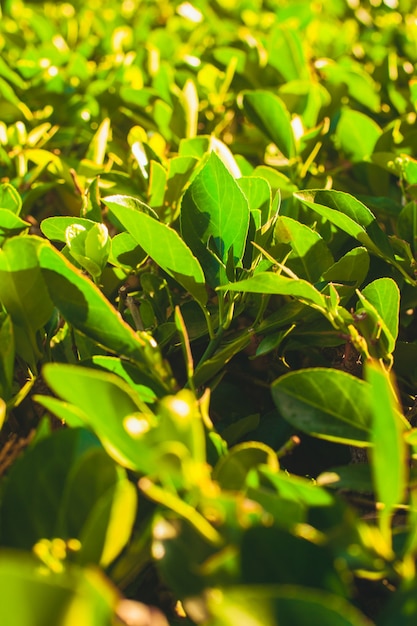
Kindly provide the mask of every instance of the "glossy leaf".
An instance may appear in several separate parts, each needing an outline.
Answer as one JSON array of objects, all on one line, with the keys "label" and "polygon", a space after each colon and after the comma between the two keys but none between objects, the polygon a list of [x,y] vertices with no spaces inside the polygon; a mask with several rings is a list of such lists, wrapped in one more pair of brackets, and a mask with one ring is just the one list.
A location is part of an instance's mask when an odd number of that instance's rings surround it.
[{"label": "glossy leaf", "polygon": [[274,401],[282,416],[296,428],[304,432],[332,441],[359,446],[369,446],[371,438],[371,422],[372,418],[369,385],[357,378],[345,372],[326,368],[313,368],[289,373],[276,380],[272,385],[271,390]]},{"label": "glossy leaf", "polygon": [[378,139],[381,134],[381,130],[373,119],[358,111],[351,109],[344,109],[339,120],[336,133],[336,138],[337,144],[353,162],[363,160],[371,155]]},{"label": "glossy leaf", "polygon": [[[43,374],[47,382],[57,395],[81,410],[80,417],[86,420],[86,425],[92,428],[99,438],[110,456],[124,466],[134,470],[141,471],[146,465],[146,461],[141,453],[136,440],[129,432],[129,416],[141,413],[142,405],[133,390],[121,379],[117,376],[108,372],[71,365],[57,364],[48,364],[44,367]],[[145,414],[140,417],[143,421],[144,432],[150,429],[149,416]]]},{"label": "glossy leaf", "polygon": [[271,92],[262,90],[244,91],[242,102],[243,108],[250,121],[256,125],[266,136],[269,140],[273,142],[283,154],[288,159],[295,157],[295,146],[293,133],[288,112],[281,99]]},{"label": "glossy leaf", "polygon": [[153,370],[156,377],[165,378],[166,371],[160,359],[159,353],[153,341],[145,335],[139,336],[128,326],[96,287],[67,261],[61,254],[51,247],[44,244],[39,250],[39,257],[42,273],[50,295],[55,304],[67,321],[79,330],[111,351],[131,358],[140,364],[147,366],[153,363]]},{"label": "glossy leaf", "polygon": [[240,292],[273,294],[291,296],[305,303],[320,309],[326,308],[325,297],[306,280],[296,279],[270,272],[260,272],[253,277],[222,287],[218,289]]},{"label": "glossy leaf", "polygon": [[[390,540],[390,521],[396,505],[401,504],[405,495],[407,473],[406,450],[403,434],[406,427],[406,421],[400,417],[398,402],[394,392],[392,379],[380,366],[369,362],[365,369],[365,376],[371,387],[371,404],[372,424],[371,437],[372,443],[371,464],[376,496],[383,506],[379,513],[381,528],[389,542]],[[386,460],[390,458],[390,472],[386,471]]]},{"label": "glossy leaf", "polygon": [[357,325],[367,341],[372,355],[380,358],[393,352],[398,334],[399,324],[400,293],[397,284],[390,278],[385,277],[376,280],[365,287],[362,292],[358,292],[359,300],[356,312]]},{"label": "glossy leaf", "polygon": [[362,243],[367,249],[375,254],[394,260],[393,253],[386,234],[380,228],[373,213],[357,199],[347,193],[331,190],[311,190],[296,192],[295,196],[304,204],[324,217],[339,228]]},{"label": "glossy leaf", "polygon": [[297,275],[313,283],[319,280],[322,275],[333,263],[333,259],[329,249],[320,235],[305,225],[291,218],[284,216],[279,216],[275,228],[275,235],[277,243],[286,244],[291,245],[292,253],[288,259],[287,264]]},{"label": "glossy leaf", "polygon": [[[18,192],[11,184],[7,183],[3,183],[0,187],[0,209],[6,209],[10,211],[17,216],[20,214],[22,206],[22,201],[20,196]],[[1,219],[0,223],[2,223]]]},{"label": "glossy leaf", "polygon": [[24,232],[28,230],[30,225],[29,223],[23,220],[11,211],[7,209],[0,208],[0,247],[6,239],[13,236]]},{"label": "glossy leaf", "polygon": [[196,255],[200,248],[212,245],[213,255],[219,259],[216,279],[224,282],[224,271],[220,270],[221,265],[226,266],[230,254],[233,258],[234,266],[238,268],[243,256],[249,224],[249,208],[248,203],[243,193],[218,156],[212,151],[203,168],[194,179],[184,196],[181,208],[181,229],[184,239]]},{"label": "glossy leaf", "polygon": [[47,322],[53,313],[53,304],[46,287],[39,263],[38,256],[41,240],[34,238],[25,238],[17,237],[8,240],[0,251],[0,301],[10,316],[13,323],[16,352],[36,370],[36,361],[43,355],[38,341],[37,333]]},{"label": "glossy leaf", "polygon": [[59,241],[66,244],[66,233],[68,228],[77,225],[84,227],[84,229],[88,230],[92,228],[96,222],[89,219],[78,217],[76,218],[68,216],[55,216],[43,220],[40,225],[40,228],[43,234],[49,239],[53,241]]},{"label": "glossy leaf", "polygon": [[117,197],[108,197],[103,200],[108,205],[110,210],[136,241],[156,263],[183,286],[200,304],[205,304],[207,300],[207,294],[205,288],[205,278],[199,262],[176,232],[171,228],[144,213],[119,204]]}]

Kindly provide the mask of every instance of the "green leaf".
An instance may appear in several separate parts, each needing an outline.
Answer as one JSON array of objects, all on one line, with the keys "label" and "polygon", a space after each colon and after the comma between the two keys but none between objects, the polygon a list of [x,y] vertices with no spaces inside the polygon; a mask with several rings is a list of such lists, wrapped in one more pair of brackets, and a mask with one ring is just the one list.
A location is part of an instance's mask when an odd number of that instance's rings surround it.
[{"label": "green leaf", "polygon": [[251,122],[255,124],[266,136],[272,142],[276,145],[286,158],[290,159],[294,157],[296,152],[295,147],[294,137],[290,121],[290,116],[282,100],[271,92],[261,90],[243,91],[242,105],[245,113]]},{"label": "green leaf", "polygon": [[275,452],[268,446],[260,442],[252,441],[239,444],[231,448],[227,455],[220,458],[213,471],[213,479],[217,481],[223,490],[234,490],[238,491],[244,489],[248,473],[253,469],[257,468],[261,465],[267,465],[274,471],[278,471],[279,467],[278,459]]},{"label": "green leaf", "polygon": [[[365,377],[371,387],[370,405],[372,418],[371,440],[373,445],[371,455],[371,465],[377,500],[384,506],[378,512],[381,528],[387,540],[391,541],[390,521],[396,506],[403,502],[407,481],[407,470],[406,447],[403,435],[406,425],[405,418],[401,419],[398,401],[393,389],[393,382],[390,378],[388,373],[383,370],[379,364],[367,361],[365,369]],[[387,459],[389,459],[389,471],[387,471]]]},{"label": "green leaf", "polygon": [[123,355],[132,359],[143,366],[151,368],[157,380],[162,382],[167,379],[167,370],[161,359],[155,341],[144,333],[140,334],[136,333],[127,325],[94,284],[73,267],[60,253],[50,246],[44,243],[39,252],[41,270],[51,298],[66,320],[81,332],[109,350],[119,355]]},{"label": "green leaf", "polygon": [[4,209],[0,208],[0,246],[9,238],[29,230],[30,224],[19,217],[8,209]]},{"label": "green leaf", "polygon": [[368,250],[391,261],[394,261],[394,255],[387,236],[378,225],[375,215],[362,203],[348,193],[331,190],[305,190],[294,194],[301,202],[327,219],[339,228],[362,243]]},{"label": "green leaf", "polygon": [[18,192],[10,183],[5,183],[0,186],[0,209],[7,209],[17,216],[20,214],[22,206],[22,201],[20,196]]},{"label": "green leaf", "polygon": [[39,264],[38,255],[39,248],[42,244],[41,240],[34,237],[16,237],[8,240],[0,251],[0,301],[13,321],[16,351],[36,372],[36,361],[42,356],[42,351],[38,341],[37,333],[47,322],[52,314],[54,306],[47,290]]},{"label": "green leaf", "polygon": [[261,272],[250,278],[218,288],[220,290],[226,290],[247,293],[252,293],[271,294],[291,296],[310,306],[314,306],[321,310],[326,308],[326,298],[308,282],[304,280],[291,278],[270,272]]},{"label": "green leaf", "polygon": [[81,548],[75,557],[78,562],[86,563],[93,562],[106,566],[119,554],[129,539],[136,511],[136,491],[123,470],[114,463],[89,432],[79,429],[57,431],[28,450],[10,472],[7,487],[3,490],[1,540],[10,546],[30,549],[39,540],[60,537],[64,539],[75,538],[81,540]]},{"label": "green leaf", "polygon": [[363,381],[345,372],[329,368],[311,368],[288,373],[276,380],[272,385],[271,390],[274,401],[282,416],[294,427],[309,434],[332,441],[359,446],[370,446],[372,412],[371,411],[369,385]]},{"label": "green leaf", "polygon": [[249,225],[249,208],[247,200],[234,179],[218,156],[212,151],[203,168],[195,178],[183,197],[181,209],[181,229],[184,239],[195,254],[199,255],[200,249],[207,247],[211,244],[220,262],[216,262],[213,256],[214,270],[208,269],[216,275],[210,278],[218,284],[225,279],[225,271],[221,271],[222,264],[226,266],[230,253],[232,255],[234,266],[238,267],[243,257]]},{"label": "green leaf", "polygon": [[307,226],[291,218],[284,216],[279,216],[275,228],[275,235],[277,243],[287,244],[291,245],[292,253],[287,261],[287,266],[291,269],[299,276],[306,279],[310,282],[317,282],[325,271],[334,263],[331,253],[326,244],[319,234]]},{"label": "green leaf", "polygon": [[368,274],[370,262],[369,252],[363,247],[356,247],[349,251],[323,273],[323,280],[334,283],[338,283],[337,288],[342,304],[344,300],[348,300],[353,294],[355,289],[359,287],[363,282]]},{"label": "green leaf", "polygon": [[199,262],[178,234],[171,228],[144,213],[122,205],[119,201],[119,196],[112,196],[102,199],[109,209],[137,242],[156,263],[188,291],[203,306],[207,301],[207,295],[204,274]]},{"label": "green leaf", "polygon": [[363,161],[373,153],[376,143],[382,132],[376,122],[365,114],[355,110],[344,108],[338,123],[336,133],[336,146],[343,151],[352,162]]},{"label": "green leaf", "polygon": [[[344,596],[347,591],[339,573],[335,571],[333,554],[326,547],[313,542],[303,537],[295,536],[284,529],[274,526],[267,528],[258,526],[248,529],[244,534],[241,546],[241,564],[243,581],[249,584],[265,585],[272,584],[293,584],[308,588],[323,589]],[[306,563],[315,563],[313,568],[304,567]]]},{"label": "green leaf", "polygon": [[[394,351],[399,328],[400,296],[400,292],[396,283],[392,278],[384,277],[374,281],[366,286],[361,293],[358,292],[361,307],[363,307],[365,315],[369,314],[372,315],[372,310],[367,313],[367,305],[370,304],[376,312],[377,316],[378,332],[382,334],[383,346],[380,347],[389,354]],[[373,339],[378,341],[378,338]]]},{"label": "green leaf", "polygon": [[111,459],[101,447],[83,455],[79,462],[72,464],[63,491],[63,500],[59,510],[61,525],[65,530],[66,535],[80,539],[82,548],[73,558],[80,564],[96,563],[106,568],[120,553],[129,541],[135,518],[137,502],[137,491],[134,484],[127,479],[126,472]]},{"label": "green leaf", "polygon": [[60,517],[64,498],[64,491],[72,466],[79,462],[85,454],[100,447],[98,440],[93,434],[83,429],[62,429],[47,437],[28,449],[12,467],[3,494],[1,505],[1,540],[3,545],[29,550],[41,538],[52,538],[60,536],[65,539],[71,536],[63,534]]},{"label": "green leaf", "polygon": [[[243,585],[211,590],[207,594],[207,604],[211,618],[207,622],[207,626],[235,626],[239,623],[246,623],[252,626],[311,626],[316,623],[322,626],[371,626],[370,621],[351,604],[338,595],[294,585]],[[190,602],[190,609],[194,606]]]},{"label": "green leaf", "polygon": [[[257,230],[268,221],[270,216],[272,201],[272,192],[269,182],[264,178],[256,176],[244,176],[236,180],[237,183],[247,199],[250,211],[254,217]],[[257,221],[256,216],[259,212],[260,218],[260,222]]]},{"label": "green leaf", "polygon": [[83,412],[79,414],[94,431],[102,443],[109,455],[122,465],[133,470],[140,471],[147,467],[146,462],[142,457],[137,439],[129,433],[129,417],[138,414],[138,422],[143,421],[144,432],[150,429],[149,414],[140,414],[143,406],[135,393],[126,382],[117,376],[108,372],[71,365],[61,364],[47,364],[43,369],[43,374],[47,383],[59,397],[72,404]]},{"label": "green leaf", "polygon": [[109,258],[109,262],[117,266],[122,267],[127,270],[135,270],[146,260],[147,256],[146,252],[139,246],[134,238],[128,232],[123,232],[114,236],[111,241],[111,249]]},{"label": "green leaf", "polygon": [[71,225],[66,230],[66,242],[70,253],[79,264],[86,269],[96,282],[100,277],[108,259],[111,243],[109,236],[107,227],[103,224],[99,223],[94,223],[91,228],[87,229],[80,225]]},{"label": "green leaf", "polygon": [[40,228],[43,234],[49,239],[53,241],[59,241],[66,244],[66,232],[69,227],[78,226],[78,225],[84,227],[86,231],[90,229],[97,223],[94,221],[86,218],[65,216],[55,216],[43,220],[40,225]]},{"label": "green leaf", "polygon": [[13,626],[39,626],[43,624],[53,624],[57,626],[66,626],[69,618],[79,624],[94,624],[98,626],[107,626],[113,617],[117,600],[117,592],[95,568],[81,568],[69,564],[57,572],[45,566],[32,555],[22,552],[2,550],[0,561],[0,623],[5,624],[13,624]]},{"label": "green leaf", "polygon": [[137,393],[143,402],[152,403],[157,399],[158,395],[163,395],[164,389],[156,384],[151,372],[147,371],[143,371],[135,367],[134,363],[115,357],[103,356],[97,355],[86,361],[81,362],[84,367],[90,367],[105,371],[112,372],[127,382],[132,389]]}]

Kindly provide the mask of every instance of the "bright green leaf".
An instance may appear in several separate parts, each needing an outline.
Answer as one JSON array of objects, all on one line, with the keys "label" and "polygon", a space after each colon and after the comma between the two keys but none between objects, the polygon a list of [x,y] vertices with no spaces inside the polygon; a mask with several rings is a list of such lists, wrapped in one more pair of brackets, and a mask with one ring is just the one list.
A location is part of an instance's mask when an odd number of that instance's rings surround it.
[{"label": "bright green leaf", "polygon": [[242,100],[243,108],[250,121],[256,125],[266,136],[270,141],[274,143],[287,159],[292,159],[295,155],[295,148],[294,137],[290,121],[289,114],[281,99],[276,96],[272,92],[260,90],[244,91]]},{"label": "bright green leaf", "polygon": [[146,214],[118,203],[118,197],[109,197],[102,200],[108,205],[110,210],[137,242],[160,267],[176,280],[199,302],[204,305],[207,300],[204,275],[198,260],[180,237],[176,231]]}]

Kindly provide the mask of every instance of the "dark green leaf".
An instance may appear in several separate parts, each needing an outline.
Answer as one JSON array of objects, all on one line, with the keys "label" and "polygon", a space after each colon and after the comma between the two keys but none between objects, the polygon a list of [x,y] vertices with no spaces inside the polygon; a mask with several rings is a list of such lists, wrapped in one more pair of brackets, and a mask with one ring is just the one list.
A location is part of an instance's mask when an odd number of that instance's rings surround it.
[{"label": "dark green leaf", "polygon": [[291,423],[295,428],[318,437],[342,443],[360,446],[366,446],[370,445],[372,415],[371,410],[369,385],[363,381],[345,372],[329,368],[313,368],[289,373],[276,380],[271,387],[272,395],[276,405],[283,417]]}]

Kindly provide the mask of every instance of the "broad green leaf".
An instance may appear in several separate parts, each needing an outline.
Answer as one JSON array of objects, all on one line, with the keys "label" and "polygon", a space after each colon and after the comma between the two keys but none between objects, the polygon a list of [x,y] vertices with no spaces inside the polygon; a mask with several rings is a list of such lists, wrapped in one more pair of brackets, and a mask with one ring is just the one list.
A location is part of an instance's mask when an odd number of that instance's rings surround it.
[{"label": "broad green leaf", "polygon": [[[214,251],[219,260],[218,267],[226,266],[229,257],[232,253],[234,266],[238,267],[243,257],[249,225],[249,208],[248,203],[243,193],[218,156],[212,151],[203,168],[194,179],[183,198],[181,209],[181,228],[183,237],[194,253],[198,255],[200,246],[207,247],[211,244]],[[217,280],[225,280],[224,272],[219,271]]]},{"label": "broad green leaf", "polygon": [[95,368],[114,373],[127,382],[132,389],[137,393],[143,402],[152,403],[157,399],[157,394],[162,395],[164,390],[156,385],[151,372],[141,370],[137,368],[130,362],[116,357],[102,356],[98,355],[91,358],[91,359],[82,363],[83,366]]},{"label": "broad green leaf", "polygon": [[363,381],[345,372],[330,368],[313,368],[288,373],[276,380],[272,385],[271,390],[274,401],[282,416],[296,428],[309,434],[332,441],[359,446],[369,446],[371,435],[371,421],[372,417],[370,401],[370,392],[369,385]]},{"label": "broad green leaf", "polygon": [[326,489],[319,487],[315,481],[300,476],[292,475],[285,471],[276,472],[267,467],[261,467],[252,472],[248,477],[247,482],[248,486],[252,489],[260,488],[265,490],[269,489],[280,496],[280,499],[292,500],[301,504],[304,508],[311,507],[326,507],[334,504],[334,498]]},{"label": "broad green leaf", "polygon": [[254,293],[284,295],[291,296],[309,305],[321,309],[326,308],[326,298],[308,282],[304,280],[291,278],[270,272],[260,272],[253,277],[221,287],[218,289],[247,293]]},{"label": "broad green leaf", "polygon": [[180,284],[203,306],[207,300],[204,275],[200,263],[178,234],[173,229],[144,213],[119,204],[118,197],[110,197],[103,199],[109,209],[137,242],[157,264]]},{"label": "broad green leaf", "polygon": [[394,261],[394,255],[387,236],[378,224],[375,215],[362,203],[348,193],[331,190],[305,190],[294,194],[301,202],[327,219],[339,228],[362,243],[368,250],[391,261]]},{"label": "broad green leaf", "polygon": [[[236,180],[236,182],[243,192],[248,202],[249,208],[254,217],[256,228],[258,229],[268,221],[270,216],[272,201],[272,195],[271,188],[268,181],[266,179],[256,176],[244,176]],[[257,221],[256,216],[259,212],[260,221]]]},{"label": "broad green leaf", "polygon": [[319,280],[322,275],[334,262],[332,255],[326,244],[319,234],[307,226],[291,218],[284,216],[279,216],[275,228],[275,237],[277,243],[288,244],[292,247],[292,252],[288,259],[287,263],[288,267],[298,275],[313,283]]},{"label": "broad green leaf", "polygon": [[353,293],[355,288],[358,288],[364,281],[369,271],[370,259],[368,251],[363,247],[356,247],[348,252],[323,273],[323,280],[344,285],[343,290],[338,286],[337,288],[341,298],[349,298]]},{"label": "broad green leaf", "polygon": [[172,208],[175,208],[179,202],[184,189],[192,176],[193,170],[198,164],[198,160],[192,157],[178,157],[173,158],[169,161],[168,176],[166,184],[165,199],[165,204],[171,207],[171,215],[172,213]]},{"label": "broad green leaf", "polygon": [[166,380],[167,372],[166,368],[162,361],[155,342],[144,333],[140,334],[134,332],[123,320],[94,284],[73,267],[60,253],[50,246],[44,243],[39,252],[41,270],[51,298],[66,320],[77,329],[109,350],[119,355],[123,355],[132,359],[142,366],[151,368],[157,380],[161,381]]},{"label": "broad green leaf", "polygon": [[128,232],[123,232],[114,236],[111,241],[111,249],[109,259],[109,263],[122,267],[128,270],[135,270],[146,260],[147,256],[146,252],[139,246],[134,238]]},{"label": "broad green leaf", "polygon": [[126,382],[112,373],[78,366],[62,364],[47,364],[43,370],[43,374],[48,384],[59,397],[71,403],[82,411],[82,416],[87,420],[86,425],[92,428],[102,443],[109,455],[122,465],[130,469],[141,471],[144,467],[144,462],[138,442],[129,432],[129,416],[139,414],[138,423],[142,420],[145,432],[150,429],[149,415],[140,414],[141,405],[137,396]]},{"label": "broad green leaf", "polygon": [[158,219],[158,216],[154,209],[139,199],[135,197],[127,195],[116,194],[102,199],[104,203],[110,210],[110,219],[112,216],[113,208],[125,207],[128,209],[134,210],[141,213],[144,213]]},{"label": "broad green leaf", "polygon": [[[267,47],[269,58],[269,63],[276,68],[283,78],[285,83],[292,80],[303,78],[309,78],[309,72],[305,57],[303,44],[300,32],[293,28],[287,28],[287,24],[279,19],[275,24],[267,40]],[[299,22],[304,8],[308,13],[309,9],[308,4],[297,3],[296,5],[286,5],[283,9],[279,6],[279,13],[286,9],[293,14],[290,18]]]},{"label": "broad green leaf", "polygon": [[359,63],[355,63],[352,59],[344,59],[340,62],[336,62],[329,59],[325,59],[320,64],[320,72],[325,76],[325,82],[331,83],[326,88],[334,86],[339,87],[344,84],[350,96],[362,105],[372,111],[378,113],[380,109],[381,100],[378,88],[371,76]]},{"label": "broad green leaf", "polygon": [[94,624],[98,626],[107,626],[112,620],[118,598],[116,590],[95,568],[81,568],[68,564],[57,572],[45,566],[34,556],[22,551],[2,550],[0,561],[0,623],[16,626],[39,626],[43,624],[53,624],[57,626],[68,626],[69,622],[80,624]]},{"label": "broad green leaf", "polygon": [[337,126],[335,138],[337,147],[343,151],[349,159],[354,162],[363,160],[371,155],[374,150],[375,145],[382,131],[373,119],[362,113],[353,109],[343,109],[342,113]]},{"label": "broad green leaf", "polygon": [[[372,626],[371,622],[355,607],[341,596],[320,590],[309,589],[302,586],[292,585],[242,585],[210,590],[206,593],[208,610],[211,617],[207,622],[207,626],[236,626],[236,624],[247,624],[251,626],[311,626],[316,623],[322,626]],[[186,602],[186,607],[192,616],[193,601]]]},{"label": "broad green leaf", "polygon": [[398,334],[399,326],[400,296],[400,291],[395,281],[387,276],[374,281],[366,286],[359,295],[361,302],[364,307],[366,312],[366,306],[363,297],[375,308],[382,321],[379,330],[386,335],[386,348],[389,354],[393,352]]},{"label": "broad green leaf", "polygon": [[7,209],[17,216],[20,214],[22,206],[22,201],[20,196],[17,190],[10,183],[5,183],[0,186],[0,209]]},{"label": "broad green leaf", "polygon": [[290,121],[290,116],[282,100],[271,92],[261,90],[243,91],[242,105],[245,112],[250,121],[256,125],[266,136],[270,141],[274,143],[287,159],[292,159],[295,155],[295,146],[294,137]]},{"label": "broad green leaf", "polygon": [[[404,499],[407,479],[407,472],[406,446],[403,436],[405,428],[405,420],[400,418],[400,413],[398,403],[393,387],[393,381],[378,363],[366,362],[365,377],[371,387],[370,404],[372,417],[371,440],[373,445],[371,456],[371,465],[377,500],[384,506],[378,513],[382,531],[389,543],[391,539],[390,521],[396,506],[402,503]],[[387,472],[387,459],[389,459],[389,469]]]},{"label": "broad green leaf", "polygon": [[13,323],[16,351],[36,372],[36,361],[42,356],[42,351],[38,341],[37,333],[47,322],[52,314],[54,306],[47,290],[39,264],[38,255],[42,240],[34,237],[15,237],[8,240],[0,251],[0,301],[10,316]]},{"label": "broad green leaf", "polygon": [[95,221],[86,218],[65,216],[55,216],[43,220],[40,225],[40,228],[43,234],[49,239],[53,241],[59,241],[66,244],[66,232],[68,228],[78,224],[87,230],[91,229],[96,223]]},{"label": "broad green leaf", "polygon": [[65,424],[73,428],[84,427],[87,422],[88,424],[88,418],[82,410],[75,406],[67,402],[62,401],[54,397],[34,394],[34,399],[37,403],[44,407],[49,413],[55,416]]},{"label": "broad green leaf", "polygon": [[265,165],[258,165],[253,172],[253,176],[261,177],[268,181],[271,187],[273,195],[274,197],[278,189],[283,199],[292,197],[293,193],[297,191],[298,187],[283,173]]},{"label": "broad green leaf", "polygon": [[19,217],[14,213],[8,209],[0,208],[0,247],[4,241],[13,236],[24,232],[28,230],[30,226],[30,224]]}]

